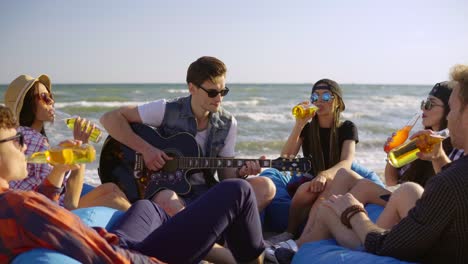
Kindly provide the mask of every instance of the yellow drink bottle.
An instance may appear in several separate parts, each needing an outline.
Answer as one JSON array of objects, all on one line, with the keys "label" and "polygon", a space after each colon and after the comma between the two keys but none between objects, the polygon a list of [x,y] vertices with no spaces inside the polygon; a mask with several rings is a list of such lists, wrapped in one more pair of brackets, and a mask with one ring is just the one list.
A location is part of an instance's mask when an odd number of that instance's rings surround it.
[{"label": "yellow drink bottle", "polygon": [[448,128],[431,135],[422,135],[412,140],[407,143],[396,148],[391,150],[388,154],[388,160],[391,165],[396,168],[400,168],[407,164],[408,164],[419,158],[416,155],[421,151],[426,153],[432,151],[434,145],[442,141],[449,136],[449,132]]},{"label": "yellow drink bottle", "polygon": [[27,163],[48,163],[53,165],[58,164],[62,164],[69,165],[83,163],[89,163],[95,160],[96,153],[95,149],[92,145],[84,144],[77,147],[54,147],[42,152],[36,152],[27,158]]},{"label": "yellow drink bottle", "polygon": [[[90,136],[89,139],[90,140],[96,143],[98,143],[100,140],[102,136],[102,131],[96,125],[92,131]],[[74,129],[74,125],[76,121],[77,117],[71,117],[65,119],[65,122],[68,128],[72,130]],[[90,132],[92,128],[90,126],[87,130],[88,134]]]},{"label": "yellow drink bottle", "polygon": [[313,104],[298,104],[292,108],[292,115],[297,118],[304,118],[308,116],[313,115],[318,109],[318,107]]}]

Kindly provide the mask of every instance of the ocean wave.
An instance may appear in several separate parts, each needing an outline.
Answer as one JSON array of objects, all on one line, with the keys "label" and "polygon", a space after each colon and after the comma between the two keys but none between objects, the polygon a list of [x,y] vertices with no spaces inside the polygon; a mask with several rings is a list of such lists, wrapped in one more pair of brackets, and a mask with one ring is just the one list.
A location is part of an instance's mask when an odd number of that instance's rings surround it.
[{"label": "ocean wave", "polygon": [[290,122],[290,118],[289,115],[283,114],[262,113],[252,113],[246,112],[248,113],[243,112],[245,113],[236,113],[235,115],[238,120],[245,121],[254,121],[259,122],[270,121],[280,123],[286,123]]},{"label": "ocean wave", "polygon": [[222,105],[228,107],[248,106],[257,106],[260,102],[260,100],[258,99],[252,99],[254,100],[236,101],[224,101],[223,100]]},{"label": "ocean wave", "polygon": [[187,94],[189,93],[188,89],[184,88],[186,89],[169,89],[164,92],[171,93],[180,93]]},{"label": "ocean wave", "polygon": [[122,106],[137,105],[143,104],[148,102],[146,101],[114,101],[110,102],[100,101],[96,102],[84,101],[77,101],[73,102],[68,102],[56,103],[55,105],[58,109],[62,108],[73,107],[92,107],[113,108]]}]

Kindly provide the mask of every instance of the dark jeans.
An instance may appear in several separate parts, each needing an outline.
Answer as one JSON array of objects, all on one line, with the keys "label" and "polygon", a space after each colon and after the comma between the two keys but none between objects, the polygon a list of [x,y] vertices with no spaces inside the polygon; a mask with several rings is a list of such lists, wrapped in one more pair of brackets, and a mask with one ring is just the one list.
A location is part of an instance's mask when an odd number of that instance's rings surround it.
[{"label": "dark jeans", "polygon": [[136,202],[132,206],[119,221],[111,231],[120,237],[124,246],[148,256],[153,256],[168,263],[197,263],[203,259],[218,239],[223,236],[237,261],[242,262],[253,260],[263,252],[264,244],[255,196],[250,186],[246,181],[237,179],[223,180],[178,214],[171,218],[159,206],[148,200],[141,200]]}]

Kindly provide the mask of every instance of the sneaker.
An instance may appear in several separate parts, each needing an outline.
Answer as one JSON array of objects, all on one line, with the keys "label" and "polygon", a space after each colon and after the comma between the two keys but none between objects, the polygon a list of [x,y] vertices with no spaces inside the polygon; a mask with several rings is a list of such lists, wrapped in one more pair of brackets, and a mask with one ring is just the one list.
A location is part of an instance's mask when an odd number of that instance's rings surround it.
[{"label": "sneaker", "polygon": [[290,249],[284,248],[278,248],[275,252],[275,256],[278,264],[289,264],[291,263],[293,258],[296,253],[296,252]]},{"label": "sneaker", "polygon": [[291,262],[293,257],[298,250],[297,244],[296,244],[294,240],[291,239],[286,241],[280,242],[280,243],[270,247],[265,248],[265,258],[271,262],[278,264],[290,263]]},{"label": "sneaker", "polygon": [[281,242],[289,240],[293,238],[294,236],[294,235],[288,232],[284,232],[282,233],[277,235],[270,238],[265,241],[268,246],[271,246],[279,244]]}]

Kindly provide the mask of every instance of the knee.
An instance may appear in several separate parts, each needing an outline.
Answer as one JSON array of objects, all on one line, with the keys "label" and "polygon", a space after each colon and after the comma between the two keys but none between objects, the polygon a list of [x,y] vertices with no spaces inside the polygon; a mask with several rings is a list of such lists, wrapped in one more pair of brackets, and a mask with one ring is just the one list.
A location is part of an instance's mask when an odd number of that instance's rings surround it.
[{"label": "knee", "polygon": [[344,168],[340,168],[337,172],[333,180],[330,185],[331,186],[335,186],[337,185],[342,186],[346,186],[350,188],[354,185],[360,180],[363,179],[362,177],[353,171],[349,169]]},{"label": "knee", "polygon": [[97,187],[95,188],[97,189],[102,193],[120,193],[122,192],[116,184],[109,182],[110,183],[105,183],[100,185]]},{"label": "knee", "polygon": [[174,191],[166,189],[160,191],[153,197],[153,201],[157,203],[158,204],[163,204],[167,203],[177,197],[177,195]]},{"label": "knee", "polygon": [[336,172],[336,176],[334,177],[349,177],[351,174],[351,170],[345,168],[341,168]]},{"label": "knee", "polygon": [[395,190],[391,196],[391,199],[402,199],[407,201],[411,201],[419,199],[424,191],[424,190],[419,184],[411,182],[407,182],[402,184],[399,188]]},{"label": "knee", "polygon": [[271,179],[264,177],[254,177],[249,179],[245,182],[248,182],[252,187],[256,194],[261,194],[261,195],[265,200],[270,201],[273,199],[276,193],[276,187]]}]

